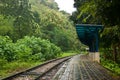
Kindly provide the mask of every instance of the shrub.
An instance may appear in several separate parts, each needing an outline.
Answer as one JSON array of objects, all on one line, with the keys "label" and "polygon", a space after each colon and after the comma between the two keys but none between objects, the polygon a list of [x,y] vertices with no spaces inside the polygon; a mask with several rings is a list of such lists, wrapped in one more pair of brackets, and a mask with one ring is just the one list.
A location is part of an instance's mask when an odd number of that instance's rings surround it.
[{"label": "shrub", "polygon": [[61,50],[61,49],[52,43],[50,43],[50,41],[35,37],[34,36],[30,37],[27,36],[22,39],[18,40],[16,44],[20,46],[21,45],[25,45],[26,47],[31,49],[31,52],[29,52],[31,56],[29,56],[29,59],[32,60],[46,60],[51,59],[56,57],[60,54]]},{"label": "shrub", "polygon": [[16,60],[22,61],[37,60],[47,60],[52,59],[60,55],[61,51],[61,49],[54,44],[50,42],[50,41],[35,37],[34,36],[30,37],[27,36],[22,39],[17,40],[16,44],[15,42],[14,44],[11,39],[8,37],[7,36],[5,37],[0,36],[0,59],[4,60],[2,59],[4,59],[10,62]]},{"label": "shrub", "polygon": [[10,61],[14,60],[14,54],[15,56],[14,49],[15,51],[14,47],[14,44],[13,44],[11,39],[7,36],[3,37],[4,36],[0,36],[0,59],[4,59],[10,62]]}]

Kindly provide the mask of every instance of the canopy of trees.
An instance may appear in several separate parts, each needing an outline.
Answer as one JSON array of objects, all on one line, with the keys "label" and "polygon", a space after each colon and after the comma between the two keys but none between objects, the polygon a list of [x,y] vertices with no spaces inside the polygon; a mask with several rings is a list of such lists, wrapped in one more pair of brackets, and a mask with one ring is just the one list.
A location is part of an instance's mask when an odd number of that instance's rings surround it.
[{"label": "canopy of trees", "polygon": [[[9,0],[0,0],[0,35],[5,36],[7,35],[8,36],[15,42],[19,39],[23,38],[25,36],[31,36],[42,37],[40,38],[51,40],[49,41],[55,44],[61,48],[63,52],[64,51],[71,50],[75,50],[77,46],[78,47],[80,47],[75,45],[79,43],[80,42],[75,42],[76,38],[76,33],[74,28],[73,25],[72,21],[69,20],[68,16],[67,16],[61,12],[57,11],[59,10],[58,7],[57,3],[52,0],[13,0],[15,1]],[[14,1],[14,6],[13,4]]]}]

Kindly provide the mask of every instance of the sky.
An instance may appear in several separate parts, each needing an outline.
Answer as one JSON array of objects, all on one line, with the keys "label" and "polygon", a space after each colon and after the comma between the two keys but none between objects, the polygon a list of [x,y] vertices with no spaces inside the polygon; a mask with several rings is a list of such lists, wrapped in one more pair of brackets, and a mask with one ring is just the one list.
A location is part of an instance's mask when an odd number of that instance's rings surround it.
[{"label": "sky", "polygon": [[60,9],[61,10],[63,10],[71,14],[72,14],[72,12],[76,10],[73,6],[74,2],[74,0],[54,0],[57,2]]}]

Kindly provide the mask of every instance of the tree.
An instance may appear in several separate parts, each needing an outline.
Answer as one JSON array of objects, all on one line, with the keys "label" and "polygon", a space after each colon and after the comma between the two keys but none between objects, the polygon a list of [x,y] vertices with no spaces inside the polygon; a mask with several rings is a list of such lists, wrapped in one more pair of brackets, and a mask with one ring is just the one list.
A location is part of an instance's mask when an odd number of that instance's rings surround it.
[{"label": "tree", "polygon": [[[77,14],[73,15],[73,20],[79,20],[84,21],[88,23],[90,23],[99,24],[99,23],[103,24],[105,28],[104,29],[103,35],[102,33],[101,36],[102,46],[100,46],[106,48],[106,47],[111,49],[114,51],[111,53],[115,54],[113,55],[114,57],[114,61],[117,62],[118,62],[118,57],[120,53],[119,54],[120,47],[119,49],[120,41],[119,43],[120,39],[120,22],[119,24],[120,20],[120,12],[118,12],[120,7],[120,1],[118,0],[103,0],[105,1],[101,0],[74,0],[75,2],[75,6],[77,9]],[[77,19],[74,19],[75,18]]]},{"label": "tree", "polygon": [[[59,10],[48,8],[50,7],[43,5],[45,4],[39,3],[37,1],[38,0],[34,0],[35,2],[30,3],[32,4],[32,9],[33,11],[37,11],[39,14],[40,20],[40,24],[41,36],[42,38],[50,40],[50,41],[58,46],[62,49],[62,51],[72,50],[76,50],[80,47],[76,47],[75,43],[76,44],[75,40],[77,36],[75,31],[75,27],[74,29],[73,24],[71,20],[69,20],[69,15],[65,13],[64,15],[63,13],[58,11]],[[44,0],[42,1],[47,2],[54,3],[54,0]],[[78,41],[77,44],[80,44]],[[37,35],[39,35],[38,33]]]},{"label": "tree", "polygon": [[58,7],[58,4],[53,0],[40,0],[40,3],[52,9],[56,10],[60,9]]},{"label": "tree", "polygon": [[32,35],[36,30],[39,25],[39,17],[37,13],[31,11],[31,5],[29,4],[29,0],[0,0],[0,5],[1,3],[0,8],[1,8],[0,11],[1,13],[0,14],[4,16],[5,18],[9,18],[10,15],[14,20],[13,23],[14,28],[14,32],[12,32],[16,35],[12,36],[12,37],[15,41],[20,38],[22,38],[27,35]]},{"label": "tree", "polygon": [[91,24],[89,23],[94,24],[99,24],[102,22],[97,18],[95,16],[96,12],[95,14],[96,7],[93,1],[91,0],[92,1],[86,0],[75,0],[74,8],[75,6],[77,9],[77,11],[72,14],[71,19],[73,19],[74,22],[78,24],[78,23],[82,24],[80,23],[85,24]]},{"label": "tree", "polygon": [[23,12],[19,12],[20,8],[22,11],[23,8],[29,10],[30,8],[29,0],[0,0],[0,5],[1,3],[0,8],[0,14],[4,15],[5,16],[17,16],[21,14]]},{"label": "tree", "polygon": [[100,15],[102,20],[105,25],[112,25],[110,26],[120,25],[119,20],[120,22],[120,14],[119,16],[120,12],[118,12],[118,11],[120,7],[120,1],[118,0],[106,0],[108,1],[104,0],[106,1],[98,0],[96,4],[97,10],[98,10],[97,13],[98,14]]},{"label": "tree", "polygon": [[93,15],[91,16],[95,19],[93,20],[99,19],[102,23],[106,25],[110,25],[115,26],[116,25],[120,25],[119,20],[120,22],[120,14],[119,16],[120,13],[118,12],[120,5],[120,4],[119,0],[103,0],[105,1],[101,0],[74,0],[75,2],[75,7],[76,7],[79,14],[78,13],[78,17],[82,17],[81,16],[88,13],[88,17],[87,15],[85,18],[89,17],[89,15]]}]

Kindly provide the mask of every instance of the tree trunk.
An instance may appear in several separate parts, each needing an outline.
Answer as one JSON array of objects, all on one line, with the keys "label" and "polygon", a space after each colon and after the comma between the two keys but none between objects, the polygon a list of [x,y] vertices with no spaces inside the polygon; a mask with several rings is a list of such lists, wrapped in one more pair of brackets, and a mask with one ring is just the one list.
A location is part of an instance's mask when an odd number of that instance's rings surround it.
[{"label": "tree trunk", "polygon": [[115,46],[113,46],[113,56],[114,62],[118,63],[117,62],[117,47]]}]

